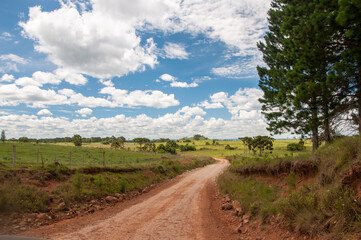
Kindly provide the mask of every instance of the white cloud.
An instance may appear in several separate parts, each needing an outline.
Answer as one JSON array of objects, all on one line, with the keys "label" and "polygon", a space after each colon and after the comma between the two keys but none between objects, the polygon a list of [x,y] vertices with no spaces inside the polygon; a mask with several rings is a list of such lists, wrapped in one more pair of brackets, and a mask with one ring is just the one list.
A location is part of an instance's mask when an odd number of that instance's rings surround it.
[{"label": "white cloud", "polygon": [[92,112],[92,109],[87,108],[83,108],[81,109],[76,111],[76,113],[79,113],[82,117],[86,117],[92,114],[93,110]]},{"label": "white cloud", "polygon": [[[252,56],[259,55],[255,44],[262,39],[267,27],[267,14],[271,0],[244,0],[240,1],[226,0],[219,1],[193,0],[182,1],[178,0],[134,0],[131,5],[127,1],[109,0],[93,0],[89,3],[69,1],[66,4],[62,3],[60,8],[50,12],[42,11],[39,6],[30,8],[28,21],[18,24],[22,27],[24,36],[34,40],[36,50],[48,55],[49,60],[58,66],[74,73],[86,74],[98,78],[110,78],[116,76],[123,76],[131,72],[144,71],[147,66],[153,68],[157,63],[157,53],[162,52],[167,57],[171,58],[188,59],[188,54],[182,45],[167,42],[162,51],[158,50],[152,39],[142,39],[136,32],[154,29],[163,31],[167,33],[187,32],[193,35],[203,34],[211,39],[224,42],[236,56]],[[233,72],[232,69],[222,69],[227,70]]]},{"label": "white cloud", "polygon": [[197,87],[198,85],[198,84],[194,82],[189,84],[186,82],[182,82],[174,81],[169,85],[172,87],[186,88],[190,88]]},{"label": "white cloud", "polygon": [[108,87],[113,87],[114,85],[112,81],[110,80],[108,80],[100,79],[99,82],[104,85]]},{"label": "white cloud", "polygon": [[219,102],[216,102],[210,103],[206,100],[198,104],[197,105],[197,106],[206,108],[207,109],[217,109],[224,108],[223,104]]},{"label": "white cloud", "polygon": [[41,110],[36,114],[40,116],[46,116],[44,115],[49,116],[54,115],[47,109],[43,109]]},{"label": "white cloud", "polygon": [[[92,10],[79,12],[74,4],[62,4],[61,8],[55,10],[50,12],[43,12],[39,6],[29,8],[29,21],[18,23],[23,29],[24,36],[34,40],[36,44],[35,49],[39,52],[48,54],[49,60],[58,66],[71,72],[85,74],[99,78],[109,78],[115,76],[122,76],[130,72],[140,71],[144,71],[146,66],[154,67],[157,62],[157,58],[155,54],[155,45],[152,39],[148,39],[146,45],[141,45],[141,40],[136,34],[136,26],[139,22],[133,20],[129,15],[129,8],[134,4],[124,4],[117,1],[101,1],[93,0]],[[141,15],[142,13],[141,9],[137,9]],[[115,13],[114,17],[110,16]],[[124,15],[131,18],[128,19]]]},{"label": "white cloud", "polygon": [[[171,87],[186,88],[191,88],[199,86],[197,85],[199,84],[195,82],[191,83],[175,81],[177,80],[177,78],[173,76],[166,73],[162,75],[159,78],[164,81],[171,82],[170,85]],[[158,78],[156,81],[156,82],[160,82]]]},{"label": "white cloud", "polygon": [[247,88],[243,89],[239,89],[234,95],[229,96],[228,93],[223,92],[219,92],[214,94],[210,96],[210,102],[206,100],[196,105],[207,109],[216,108],[222,108],[224,105],[232,115],[232,120],[255,120],[259,119],[264,121],[263,115],[261,113],[261,105],[258,100],[260,98],[263,96],[262,90],[254,88]]},{"label": "white cloud", "polygon": [[267,135],[266,124],[262,119],[244,119],[226,120],[219,118],[204,119],[205,113],[200,107],[185,107],[173,113],[169,113],[159,117],[153,118],[143,114],[132,117],[127,117],[122,114],[107,118],[101,118],[91,117],[87,119],[76,119],[70,120],[66,118],[42,117],[40,118],[33,115],[16,115],[12,114],[6,115],[0,115],[0,129],[6,129],[9,137],[31,136],[36,138],[52,136],[71,136],[76,132],[84,137],[99,136],[124,136],[128,138],[140,137],[157,138],[163,137],[176,138],[191,136],[197,133],[213,138],[236,138],[242,136]]},{"label": "white cloud", "polygon": [[38,82],[31,78],[27,77],[24,77],[17,79],[15,82],[16,85],[21,86],[38,86],[38,87],[42,85],[42,84]]},{"label": "white cloud", "polygon": [[25,64],[27,63],[27,59],[26,61],[25,59],[14,54],[8,54],[4,55],[0,55],[0,59],[4,61],[11,61],[16,63]]},{"label": "white cloud", "polygon": [[173,43],[169,43],[169,42],[165,44],[163,48],[165,58],[174,59],[178,59],[182,60],[184,59],[188,59],[189,53],[186,51],[184,46],[180,44]]},{"label": "white cloud", "polygon": [[159,78],[164,81],[168,81],[171,82],[176,80],[177,78],[173,76],[166,73],[162,75],[159,77]]},{"label": "white cloud", "polygon": [[261,57],[258,54],[257,56],[253,56],[245,58],[239,61],[232,64],[221,67],[216,68],[212,68],[211,71],[214,74],[222,77],[231,78],[235,78],[240,79],[249,78],[257,76],[256,66],[259,65],[263,65]]},{"label": "white cloud", "polygon": [[61,80],[57,75],[49,72],[44,72],[38,71],[34,73],[33,73],[32,77],[34,80],[35,81],[41,84],[41,85],[46,84],[52,84],[56,85],[60,84]]},{"label": "white cloud", "polygon": [[175,106],[179,105],[179,101],[174,98],[174,94],[166,94],[160,91],[150,91],[152,90],[142,91],[138,90],[130,92],[126,90],[118,89],[111,87],[106,87],[101,89],[100,93],[110,95],[112,100],[117,106],[124,107],[124,106],[131,107],[143,106],[159,108],[166,108],[171,106]]},{"label": "white cloud", "polygon": [[[0,106],[16,106],[22,103],[26,104],[30,107],[38,107],[43,108],[48,105],[57,105],[70,104],[66,96],[58,94],[53,90],[45,90],[41,89],[37,86],[31,85],[27,85],[23,87],[19,87],[13,84],[0,85]],[[24,80],[25,85],[26,80]]]},{"label": "white cloud", "polygon": [[1,77],[0,81],[1,80],[3,82],[12,82],[14,79],[15,81],[15,79],[13,75],[5,74]]},{"label": "white cloud", "polygon": [[64,79],[67,82],[74,85],[84,85],[87,83],[87,79],[81,74],[76,73],[71,71],[67,69],[60,68],[56,70],[55,73],[60,79]]}]

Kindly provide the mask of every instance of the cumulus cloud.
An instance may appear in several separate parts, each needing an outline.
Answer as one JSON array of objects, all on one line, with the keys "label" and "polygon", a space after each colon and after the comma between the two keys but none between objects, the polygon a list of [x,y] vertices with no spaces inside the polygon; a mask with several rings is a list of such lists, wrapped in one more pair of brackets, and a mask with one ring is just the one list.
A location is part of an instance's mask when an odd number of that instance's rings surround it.
[{"label": "cumulus cloud", "polygon": [[177,78],[169,74],[165,73],[166,74],[161,75],[159,78],[164,81],[168,81],[171,82],[176,80]]},{"label": "cumulus cloud", "polygon": [[[71,136],[76,132],[84,137],[99,136],[119,136],[123,135],[127,138],[141,137],[156,138],[164,137],[175,138],[179,138],[187,136],[191,136],[197,133],[213,138],[236,138],[240,136],[244,136],[267,135],[266,124],[262,119],[242,119],[226,120],[219,118],[204,119],[206,113],[199,107],[190,107],[186,106],[174,113],[170,113],[154,118],[142,114],[132,117],[127,117],[122,114],[107,118],[101,118],[91,117],[87,119],[78,119],[56,118],[49,116],[38,117],[33,115],[18,115],[14,114],[4,115],[0,115],[0,129],[6,129],[9,133],[9,137],[32,136],[38,138],[51,136]],[[251,128],[241,126],[253,126]]]},{"label": "cumulus cloud", "polygon": [[0,81],[1,80],[3,82],[12,82],[14,79],[15,81],[15,79],[13,75],[5,74],[1,77]]},{"label": "cumulus cloud", "polygon": [[88,108],[83,108],[81,109],[76,111],[76,113],[79,113],[82,117],[86,117],[92,114],[93,110],[92,112],[92,109]]},{"label": "cumulus cloud", "polygon": [[261,105],[258,100],[260,98],[263,96],[262,90],[254,88],[243,88],[245,89],[240,89],[233,95],[229,96],[229,94],[225,92],[219,92],[214,94],[210,96],[210,102],[206,100],[196,105],[207,109],[216,108],[222,108],[224,105],[232,115],[232,120],[255,120],[259,119],[263,120],[264,119],[261,113]]},{"label": "cumulus cloud", "polygon": [[54,115],[47,109],[41,109],[43,110],[38,111],[37,115],[42,116],[49,116]]},{"label": "cumulus cloud", "polygon": [[118,104],[116,105],[122,107],[126,106],[131,107],[144,106],[158,108],[166,108],[171,106],[175,106],[179,105],[179,101],[174,98],[174,94],[166,94],[160,91],[153,91],[149,90],[143,91],[138,90],[129,92],[128,90],[117,89],[114,87],[106,87],[101,89],[100,93],[109,95],[113,103]]},{"label": "cumulus cloud", "polygon": [[142,106],[158,108],[165,108],[179,105],[179,101],[175,99],[174,94],[166,94],[160,91],[153,91],[149,90],[143,91],[138,90],[129,92],[128,90],[117,89],[113,87],[106,87],[100,90],[100,94],[109,95],[105,98],[90,96],[86,96],[71,89],[61,89],[57,91],[48,89],[48,90],[41,89],[39,83],[30,78],[23,77],[25,78],[16,79],[15,84],[8,84],[0,85],[0,106],[16,106],[22,103],[30,107],[39,108],[44,108],[50,105],[75,105],[92,108],[97,107],[108,107],[112,108],[119,107],[140,107]]},{"label": "cumulus cloud", "polygon": [[190,83],[185,82],[181,82],[175,81],[171,83],[170,86],[172,87],[187,88],[197,87],[198,85],[198,84],[194,82],[189,84]]},{"label": "cumulus cloud", "polygon": [[256,43],[262,39],[267,27],[267,14],[271,0],[244,0],[240,1],[226,0],[219,1],[193,0],[182,1],[178,0],[134,0],[131,5],[127,1],[109,0],[93,0],[89,2],[69,1],[62,3],[60,8],[49,12],[44,11],[38,6],[29,8],[29,19],[18,24],[23,28],[23,35],[35,41],[35,50],[48,55],[49,60],[58,66],[74,73],[86,74],[98,78],[110,78],[116,76],[123,76],[131,72],[144,71],[147,66],[152,68],[158,63],[157,58],[160,51],[164,57],[170,58],[187,59],[189,55],[183,46],[175,43],[166,43],[162,51],[158,50],[152,38],[142,40],[137,32],[152,29],[173,33],[182,32],[187,32],[193,35],[202,34],[211,39],[224,42],[237,56],[253,56],[259,54],[256,48]]},{"label": "cumulus cloud", "polygon": [[[198,85],[199,84],[195,82],[191,83],[175,81],[177,80],[177,78],[173,76],[166,73],[159,77],[160,79],[164,81],[171,82],[170,85],[172,87],[184,88],[188,88],[197,87]],[[157,78],[156,82],[160,82],[160,80],[158,79]]]},{"label": "cumulus cloud", "polygon": [[209,103],[209,101],[207,100],[204,101],[196,105],[202,107],[204,107],[206,109],[217,109],[224,108],[223,104],[220,102],[215,102]]},{"label": "cumulus cloud", "polygon": [[[62,4],[60,8],[50,12],[45,12],[38,6],[30,8],[28,21],[20,23],[24,36],[34,40],[36,44],[35,49],[39,52],[48,54],[49,60],[58,66],[71,72],[85,74],[99,78],[109,78],[115,76],[122,76],[130,72],[140,71],[144,71],[146,66],[154,67],[157,62],[157,58],[154,52],[156,47],[152,39],[148,39],[145,45],[141,45],[141,39],[136,34],[135,22],[123,16],[129,9],[118,9],[117,1],[92,1],[93,5],[92,10],[86,11],[79,11],[74,4],[70,3],[66,4]],[[119,10],[116,17],[109,17],[113,9]],[[70,77],[69,81],[74,81],[74,77]],[[115,3],[108,6],[109,2]],[[125,4],[129,6],[134,4]]]},{"label": "cumulus cloud", "polygon": [[4,32],[0,35],[0,39],[3,40],[9,41],[12,40],[13,36],[13,35],[7,32]]},{"label": "cumulus cloud", "polygon": [[174,59],[178,59],[182,60],[184,59],[188,59],[189,53],[186,51],[184,46],[180,44],[172,43],[167,42],[163,48],[164,56],[165,58]]}]

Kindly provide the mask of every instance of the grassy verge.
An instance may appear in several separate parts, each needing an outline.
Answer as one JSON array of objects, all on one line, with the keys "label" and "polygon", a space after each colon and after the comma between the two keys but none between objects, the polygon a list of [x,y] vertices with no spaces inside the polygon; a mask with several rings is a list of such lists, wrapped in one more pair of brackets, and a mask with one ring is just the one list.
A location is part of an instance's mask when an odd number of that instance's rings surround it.
[{"label": "grassy verge", "polygon": [[348,137],[337,141],[332,144],[324,146],[313,154],[291,158],[268,159],[235,158],[229,168],[219,179],[219,185],[223,192],[229,194],[232,199],[239,201],[243,210],[254,216],[264,220],[275,214],[282,214],[289,228],[304,234],[312,236],[321,236],[326,239],[348,239],[356,236],[361,238],[361,195],[360,191],[361,147],[361,137]]},{"label": "grassy verge", "polygon": [[[165,179],[172,178],[188,170],[207,165],[214,162],[213,158],[208,158],[195,157],[191,159],[185,159],[176,157],[173,159],[165,159],[153,164],[140,166],[136,164],[128,168],[124,167],[120,168],[79,168],[76,170],[72,170],[62,165],[50,165],[43,168],[39,167],[33,167],[13,169],[13,168],[2,167],[0,172],[3,177],[0,183],[0,212],[4,213],[25,212],[47,212],[57,207],[62,202],[66,208],[71,208],[72,205],[81,203],[119,193],[126,193],[135,190],[140,190],[150,185],[164,181]],[[44,191],[51,184],[56,184],[56,188],[49,192]]]}]

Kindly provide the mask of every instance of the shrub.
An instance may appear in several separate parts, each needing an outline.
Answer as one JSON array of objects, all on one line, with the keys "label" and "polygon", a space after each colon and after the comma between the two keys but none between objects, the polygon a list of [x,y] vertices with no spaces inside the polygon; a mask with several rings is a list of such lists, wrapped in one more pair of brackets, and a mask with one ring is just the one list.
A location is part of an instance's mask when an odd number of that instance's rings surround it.
[{"label": "shrub", "polygon": [[181,151],[196,151],[196,147],[194,146],[192,146],[188,144],[184,145],[181,145],[180,148]]},{"label": "shrub", "polygon": [[225,150],[234,150],[237,148],[235,147],[231,147],[228,143],[225,147]]}]

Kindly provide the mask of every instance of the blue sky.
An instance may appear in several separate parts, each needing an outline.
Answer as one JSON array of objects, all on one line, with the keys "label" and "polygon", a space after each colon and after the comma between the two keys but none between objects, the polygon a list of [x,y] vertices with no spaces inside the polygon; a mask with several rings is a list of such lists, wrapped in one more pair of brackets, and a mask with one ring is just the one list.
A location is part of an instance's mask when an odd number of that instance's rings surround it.
[{"label": "blue sky", "polygon": [[161,137],[178,138],[200,134],[213,138],[233,138],[268,134],[258,101],[262,94],[258,87],[257,65],[262,63],[261,55],[256,46],[267,30],[267,13],[271,0],[207,0],[134,0],[130,2],[123,0],[71,0],[67,1],[47,0],[13,0],[0,2],[0,129],[4,129],[8,138],[26,136],[36,138],[70,136],[77,133],[85,137],[98,136],[124,136],[129,139],[136,137],[157,138]]}]

